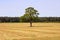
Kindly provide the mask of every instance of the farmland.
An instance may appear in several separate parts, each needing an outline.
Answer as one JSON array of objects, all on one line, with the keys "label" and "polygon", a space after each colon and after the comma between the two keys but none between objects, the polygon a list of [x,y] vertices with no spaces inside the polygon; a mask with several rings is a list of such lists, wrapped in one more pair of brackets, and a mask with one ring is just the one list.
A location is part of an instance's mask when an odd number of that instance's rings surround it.
[{"label": "farmland", "polygon": [[0,40],[60,40],[60,23],[33,23],[33,27],[28,27],[31,25],[28,23],[0,23]]}]

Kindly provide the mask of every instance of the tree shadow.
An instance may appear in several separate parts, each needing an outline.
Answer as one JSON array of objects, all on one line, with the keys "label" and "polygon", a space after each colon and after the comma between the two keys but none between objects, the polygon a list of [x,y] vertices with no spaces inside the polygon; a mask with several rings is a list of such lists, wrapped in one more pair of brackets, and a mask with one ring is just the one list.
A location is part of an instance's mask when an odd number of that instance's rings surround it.
[{"label": "tree shadow", "polygon": [[[52,26],[31,26],[34,27],[54,27]],[[29,27],[30,27],[30,26],[29,25]]]}]

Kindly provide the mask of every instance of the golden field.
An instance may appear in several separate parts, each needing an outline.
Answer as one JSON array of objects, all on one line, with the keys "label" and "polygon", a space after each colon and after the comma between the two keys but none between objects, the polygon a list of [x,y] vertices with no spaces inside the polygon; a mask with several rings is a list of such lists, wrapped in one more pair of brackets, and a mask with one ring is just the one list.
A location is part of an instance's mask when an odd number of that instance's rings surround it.
[{"label": "golden field", "polygon": [[60,23],[33,23],[33,27],[28,27],[30,26],[29,23],[0,23],[0,40],[60,40]]}]

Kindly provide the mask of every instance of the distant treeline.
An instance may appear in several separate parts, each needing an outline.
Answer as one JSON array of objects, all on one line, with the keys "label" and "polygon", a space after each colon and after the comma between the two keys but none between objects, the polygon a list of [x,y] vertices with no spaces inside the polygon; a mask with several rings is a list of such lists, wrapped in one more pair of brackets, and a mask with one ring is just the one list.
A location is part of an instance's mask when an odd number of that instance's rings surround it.
[{"label": "distant treeline", "polygon": [[[33,20],[31,21],[36,22],[60,22],[60,17],[39,17],[37,18],[36,18]],[[0,22],[30,22],[28,21],[30,20],[22,19],[19,17],[0,17]]]},{"label": "distant treeline", "polygon": [[20,22],[20,18],[18,17],[0,17],[0,22]]}]

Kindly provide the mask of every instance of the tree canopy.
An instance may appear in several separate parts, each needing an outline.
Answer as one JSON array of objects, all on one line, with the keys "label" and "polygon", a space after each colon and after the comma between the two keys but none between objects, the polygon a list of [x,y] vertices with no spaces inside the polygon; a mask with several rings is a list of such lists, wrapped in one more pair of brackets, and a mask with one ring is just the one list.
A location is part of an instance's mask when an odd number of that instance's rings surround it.
[{"label": "tree canopy", "polygon": [[32,7],[29,7],[25,9],[25,14],[22,16],[23,20],[25,17],[25,19],[30,21],[31,27],[32,25],[32,20],[38,18],[39,13],[38,12],[37,10]]}]

